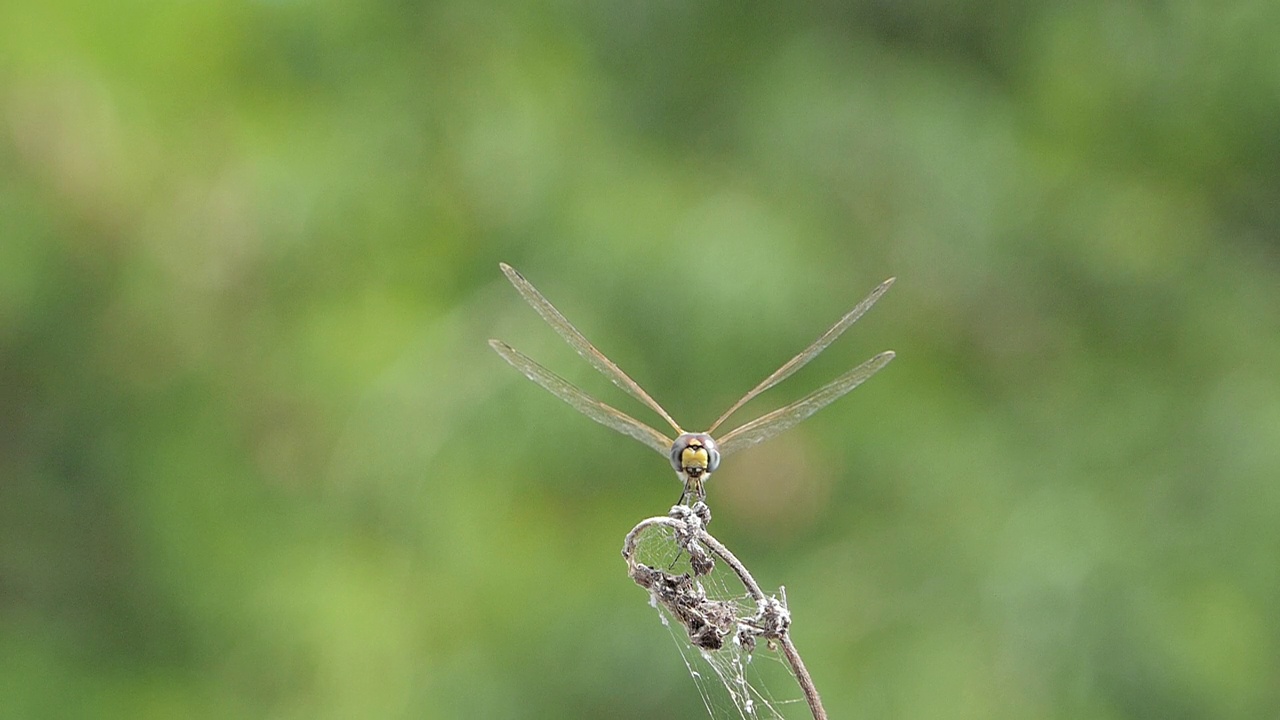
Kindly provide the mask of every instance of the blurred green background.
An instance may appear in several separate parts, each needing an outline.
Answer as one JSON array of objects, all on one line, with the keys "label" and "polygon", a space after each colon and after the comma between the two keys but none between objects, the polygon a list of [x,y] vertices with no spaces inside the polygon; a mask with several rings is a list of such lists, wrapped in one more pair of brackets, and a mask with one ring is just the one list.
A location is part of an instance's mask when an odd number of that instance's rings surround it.
[{"label": "blurred green background", "polygon": [[642,517],[665,512],[680,488],[661,457],[585,419],[512,371],[484,343],[499,336],[629,413],[659,423],[575,356],[504,282],[496,263],[510,261],[685,425],[700,428],[891,274],[900,280],[874,310],[811,366],[745,410],[740,421],[802,395],[883,348],[899,357],[866,385],[789,433],[726,462],[709,487],[716,531],[769,587],[787,585],[796,639],[834,718],[1275,718],[1280,712],[1280,10],[1277,2],[345,3],[14,0],[0,5],[0,710],[2,718],[697,718],[703,707],[670,639],[618,556],[624,534]]}]

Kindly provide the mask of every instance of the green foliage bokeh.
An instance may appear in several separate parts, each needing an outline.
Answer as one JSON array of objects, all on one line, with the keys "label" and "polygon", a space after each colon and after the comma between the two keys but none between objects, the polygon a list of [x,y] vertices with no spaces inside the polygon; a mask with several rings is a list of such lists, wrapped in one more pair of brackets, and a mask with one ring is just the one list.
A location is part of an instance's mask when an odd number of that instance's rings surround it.
[{"label": "green foliage bokeh", "polygon": [[663,459],[580,416],[510,370],[484,343],[500,336],[605,400],[659,425],[567,349],[500,277],[498,261],[513,263],[681,422],[698,430],[889,275],[900,279],[878,306],[812,365],[741,413],[741,421],[797,397],[884,348],[899,357],[860,389],[787,434],[726,462],[709,487],[717,532],[768,586],[787,585],[796,640],[834,718],[1272,718],[1280,709],[1280,6],[1272,2],[1066,3],[171,3],[14,0],[0,11],[0,718],[699,718],[703,707],[673,646],[618,555],[624,533],[641,517],[664,513],[680,489]]}]

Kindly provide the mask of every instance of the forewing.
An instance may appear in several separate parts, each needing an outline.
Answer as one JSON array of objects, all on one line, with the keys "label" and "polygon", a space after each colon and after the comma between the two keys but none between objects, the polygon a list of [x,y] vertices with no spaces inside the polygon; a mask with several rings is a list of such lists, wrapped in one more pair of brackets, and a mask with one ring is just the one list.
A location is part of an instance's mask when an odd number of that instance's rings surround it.
[{"label": "forewing", "polygon": [[594,399],[565,380],[510,346],[498,340],[489,340],[490,346],[510,364],[530,379],[593,420],[645,444],[666,457],[670,452],[674,441],[641,422],[612,407]]},{"label": "forewing", "polygon": [[857,366],[835,380],[800,400],[745,424],[733,430],[717,441],[722,457],[760,443],[796,425],[817,411],[849,392],[870,377],[895,357],[893,351],[886,351]]},{"label": "forewing", "polygon": [[615,364],[599,351],[526,279],[512,267],[500,262],[501,269],[513,285],[540,316],[585,359],[620,388],[645,404],[663,418],[678,433],[684,432],[665,410]]},{"label": "forewing", "polygon": [[865,313],[894,284],[895,278],[891,278],[883,282],[813,343],[782,366],[744,396],[720,416],[706,432],[711,433],[735,412],[752,399],[790,376],[817,356]]}]

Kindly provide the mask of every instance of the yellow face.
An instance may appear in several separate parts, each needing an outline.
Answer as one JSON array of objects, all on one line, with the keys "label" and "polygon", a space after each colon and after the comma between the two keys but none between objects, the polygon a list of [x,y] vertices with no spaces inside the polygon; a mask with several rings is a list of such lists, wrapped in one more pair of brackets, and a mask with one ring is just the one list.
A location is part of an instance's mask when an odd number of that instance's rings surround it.
[{"label": "yellow face", "polygon": [[693,441],[681,451],[681,465],[683,469],[691,474],[700,474],[706,471],[709,466],[710,462],[709,454],[706,448],[696,441]]}]

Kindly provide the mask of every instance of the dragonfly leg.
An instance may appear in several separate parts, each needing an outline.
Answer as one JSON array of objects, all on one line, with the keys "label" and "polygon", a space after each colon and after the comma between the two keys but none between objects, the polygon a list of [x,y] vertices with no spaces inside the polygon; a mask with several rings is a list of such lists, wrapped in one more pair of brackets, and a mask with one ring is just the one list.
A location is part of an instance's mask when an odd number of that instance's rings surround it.
[{"label": "dragonfly leg", "polygon": [[684,486],[677,505],[690,505],[694,502],[704,502],[706,497],[705,493],[704,478],[688,474],[682,474],[684,478]]}]

